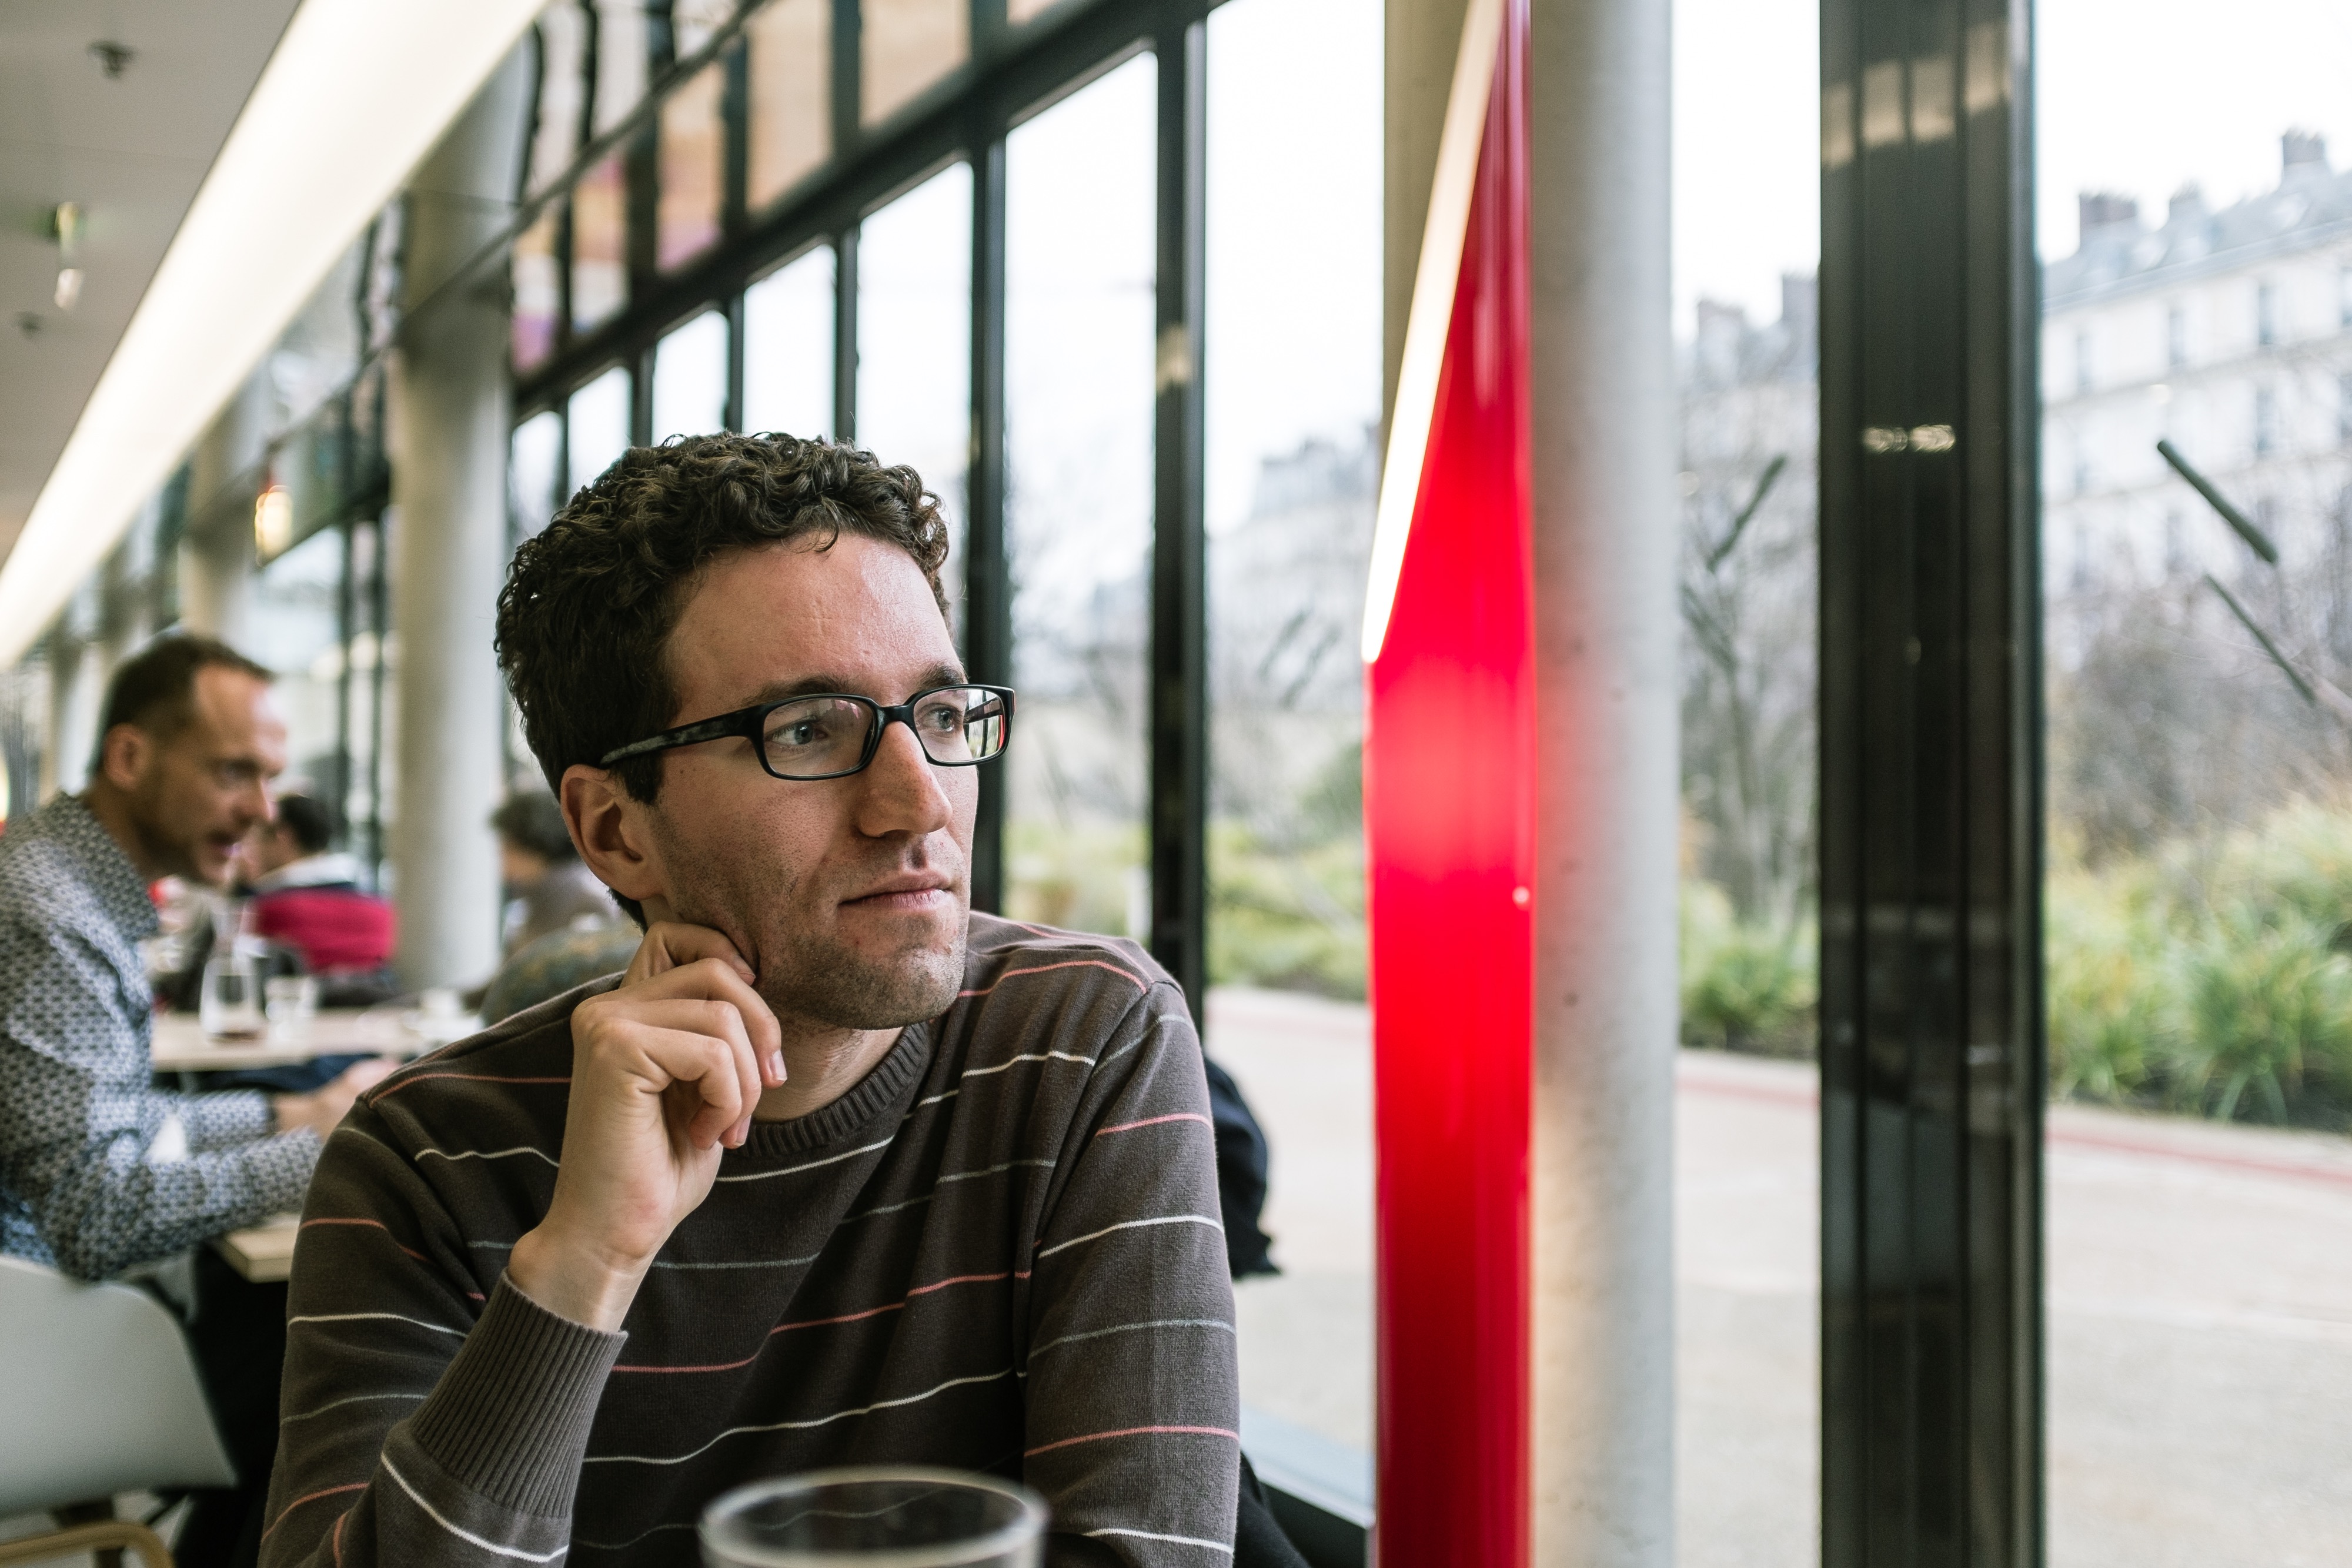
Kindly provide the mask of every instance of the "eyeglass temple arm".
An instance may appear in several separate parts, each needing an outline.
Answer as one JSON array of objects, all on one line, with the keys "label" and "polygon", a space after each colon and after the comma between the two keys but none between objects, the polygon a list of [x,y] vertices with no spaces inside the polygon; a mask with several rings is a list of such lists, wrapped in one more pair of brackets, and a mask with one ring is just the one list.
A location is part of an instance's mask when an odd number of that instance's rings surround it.
[{"label": "eyeglass temple arm", "polygon": [[727,737],[746,734],[758,716],[764,714],[767,704],[696,723],[638,740],[605,754],[596,766],[606,767],[632,757]]}]

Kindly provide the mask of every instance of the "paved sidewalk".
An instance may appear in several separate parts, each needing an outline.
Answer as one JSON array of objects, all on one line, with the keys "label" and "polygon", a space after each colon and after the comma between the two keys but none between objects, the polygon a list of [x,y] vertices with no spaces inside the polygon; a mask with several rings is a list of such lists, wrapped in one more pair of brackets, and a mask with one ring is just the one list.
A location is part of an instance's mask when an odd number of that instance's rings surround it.
[{"label": "paved sidewalk", "polygon": [[[2050,1120],[2051,1561],[2054,1568],[2280,1568],[2352,1564],[2352,1140],[2058,1106]],[[1816,1562],[1817,1116],[1809,1066],[1685,1051],[1677,1060],[1678,1559],[1685,1568],[1811,1568]],[[1286,1274],[1240,1290],[1244,1402],[1352,1445],[1370,1446],[1371,1173],[1369,1028],[1363,1009],[1277,993],[1223,989],[1210,996],[1211,1045],[1267,1123],[1276,1163],[1267,1224]]]}]

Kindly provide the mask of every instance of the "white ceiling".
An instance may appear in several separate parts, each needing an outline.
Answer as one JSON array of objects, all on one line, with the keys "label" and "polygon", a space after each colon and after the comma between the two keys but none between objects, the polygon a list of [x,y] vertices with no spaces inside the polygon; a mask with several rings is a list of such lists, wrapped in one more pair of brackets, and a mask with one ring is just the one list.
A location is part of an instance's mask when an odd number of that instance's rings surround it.
[{"label": "white ceiling", "polygon": [[[296,7],[294,0],[8,0],[0,5],[0,559],[5,558],[184,215]],[[87,277],[77,308],[64,313],[52,302],[59,257],[47,229],[51,208],[69,199],[86,214],[79,259]],[[100,40],[127,45],[134,53],[118,78],[109,79],[89,47]],[[30,336],[19,325],[28,316],[38,320]]]}]

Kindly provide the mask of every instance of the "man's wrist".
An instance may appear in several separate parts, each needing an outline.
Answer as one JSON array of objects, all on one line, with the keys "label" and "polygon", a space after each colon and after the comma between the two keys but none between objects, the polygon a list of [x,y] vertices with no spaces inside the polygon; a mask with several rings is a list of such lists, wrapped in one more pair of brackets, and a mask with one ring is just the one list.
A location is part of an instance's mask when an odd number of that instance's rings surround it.
[{"label": "man's wrist", "polygon": [[509,1284],[546,1312],[601,1333],[618,1333],[649,1263],[614,1259],[603,1249],[578,1242],[544,1222],[518,1239],[509,1255],[507,1274]]}]

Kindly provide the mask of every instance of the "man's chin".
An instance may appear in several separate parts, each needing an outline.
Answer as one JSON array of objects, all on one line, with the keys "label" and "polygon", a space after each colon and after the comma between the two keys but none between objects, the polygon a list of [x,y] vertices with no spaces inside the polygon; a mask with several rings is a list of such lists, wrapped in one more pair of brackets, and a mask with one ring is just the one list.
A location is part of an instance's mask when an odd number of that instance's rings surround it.
[{"label": "man's chin", "polygon": [[869,1030],[899,1028],[939,1016],[957,998],[965,968],[964,923],[960,915],[950,930],[909,934],[891,943],[840,942],[809,945],[795,960],[775,967],[781,973],[761,975],[760,989],[772,1005],[837,1028]]}]

